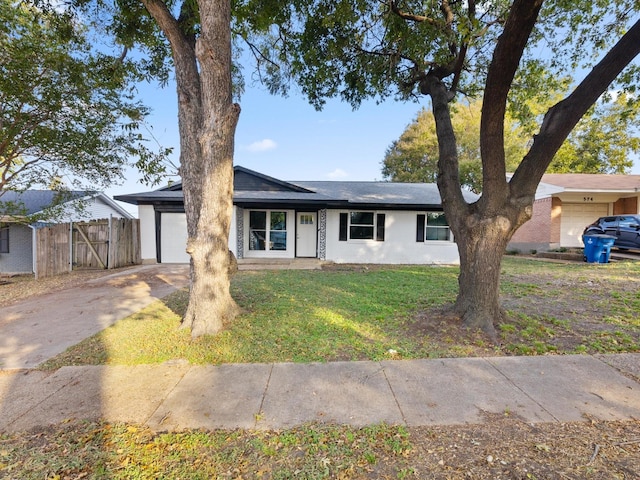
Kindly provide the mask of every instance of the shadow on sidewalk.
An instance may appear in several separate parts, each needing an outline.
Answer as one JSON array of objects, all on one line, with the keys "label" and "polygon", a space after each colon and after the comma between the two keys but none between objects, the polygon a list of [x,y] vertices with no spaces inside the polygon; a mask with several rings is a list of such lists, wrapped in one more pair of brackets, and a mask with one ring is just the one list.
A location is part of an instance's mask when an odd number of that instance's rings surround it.
[{"label": "shadow on sidewalk", "polygon": [[[97,420],[101,418],[137,422],[150,416],[152,412],[145,413],[142,408],[150,408],[152,397],[161,400],[161,391],[166,385],[163,378],[164,374],[150,367],[64,367],[52,373],[37,370],[33,368],[101,330],[130,315],[188,283],[188,265],[152,265],[123,270],[86,283],[81,286],[28,299],[2,309],[0,326],[0,380],[0,431],[18,431],[80,419]],[[172,384],[172,375],[167,375],[166,381]]]}]

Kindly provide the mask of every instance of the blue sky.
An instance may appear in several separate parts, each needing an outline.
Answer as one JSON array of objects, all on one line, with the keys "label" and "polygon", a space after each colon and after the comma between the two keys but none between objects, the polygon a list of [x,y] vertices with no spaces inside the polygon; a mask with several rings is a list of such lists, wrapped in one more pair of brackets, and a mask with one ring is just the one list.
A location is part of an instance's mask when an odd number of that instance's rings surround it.
[{"label": "blue sky", "polygon": [[[284,180],[382,180],[381,165],[387,147],[397,139],[423,106],[429,105],[426,97],[419,103],[400,103],[391,99],[380,104],[370,100],[354,111],[351,106],[338,100],[328,101],[324,109],[318,113],[295,89],[288,98],[271,95],[260,87],[248,87],[240,101],[242,110],[236,134],[235,164]],[[179,142],[177,120],[177,101],[174,84],[162,88],[151,85],[140,85],[140,98],[154,110],[148,122],[161,145],[174,147],[174,163],[178,163]],[[139,177],[135,171],[130,171],[126,183],[105,190],[109,196],[146,191],[159,187],[149,187],[137,181]],[[631,173],[640,174],[640,165],[637,160]],[[129,211],[135,211],[135,207],[128,206]]]},{"label": "blue sky", "polygon": [[[392,100],[379,104],[368,102],[355,111],[349,105],[338,100],[329,101],[319,113],[299,94],[293,92],[286,98],[271,95],[259,87],[247,87],[241,99],[241,115],[236,133],[235,164],[284,180],[382,180],[381,165],[387,147],[398,138],[426,102],[426,96],[423,103],[400,103]],[[179,142],[177,119],[177,102],[175,88],[172,84],[164,88],[148,85],[140,87],[140,98],[154,110],[148,121],[154,136],[162,146],[174,146],[174,163],[178,163]],[[114,195],[144,191],[158,187],[148,187],[138,182],[136,171],[131,171],[125,184],[107,189],[106,194]]]}]

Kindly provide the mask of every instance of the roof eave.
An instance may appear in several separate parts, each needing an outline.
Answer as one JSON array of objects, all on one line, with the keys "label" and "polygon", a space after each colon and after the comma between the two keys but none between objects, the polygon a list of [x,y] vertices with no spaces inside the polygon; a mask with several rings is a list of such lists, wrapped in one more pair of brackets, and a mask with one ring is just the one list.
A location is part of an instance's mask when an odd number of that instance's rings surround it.
[{"label": "roof eave", "polygon": [[603,189],[581,188],[575,188],[565,187],[562,193],[601,193],[605,194],[612,193],[638,193],[640,190],[640,188],[622,189]]}]

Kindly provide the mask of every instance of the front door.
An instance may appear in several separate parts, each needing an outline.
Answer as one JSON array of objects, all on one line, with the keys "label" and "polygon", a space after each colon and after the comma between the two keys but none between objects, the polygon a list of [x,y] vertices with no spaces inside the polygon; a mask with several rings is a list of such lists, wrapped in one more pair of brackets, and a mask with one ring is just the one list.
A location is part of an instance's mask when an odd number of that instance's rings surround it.
[{"label": "front door", "polygon": [[296,216],[296,257],[310,257],[315,258],[317,255],[316,251],[317,247],[317,212],[298,212]]}]

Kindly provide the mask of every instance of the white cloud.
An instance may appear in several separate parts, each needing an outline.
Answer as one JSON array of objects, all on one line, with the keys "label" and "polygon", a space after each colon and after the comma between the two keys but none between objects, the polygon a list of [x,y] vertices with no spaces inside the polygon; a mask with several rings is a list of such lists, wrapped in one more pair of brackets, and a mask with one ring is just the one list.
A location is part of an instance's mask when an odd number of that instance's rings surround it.
[{"label": "white cloud", "polygon": [[277,143],[270,139],[264,139],[259,141],[254,142],[243,148],[247,150],[255,153],[268,151],[277,148]]},{"label": "white cloud", "polygon": [[348,173],[343,170],[339,168],[338,168],[326,175],[329,178],[333,179],[344,178],[348,176]]}]

